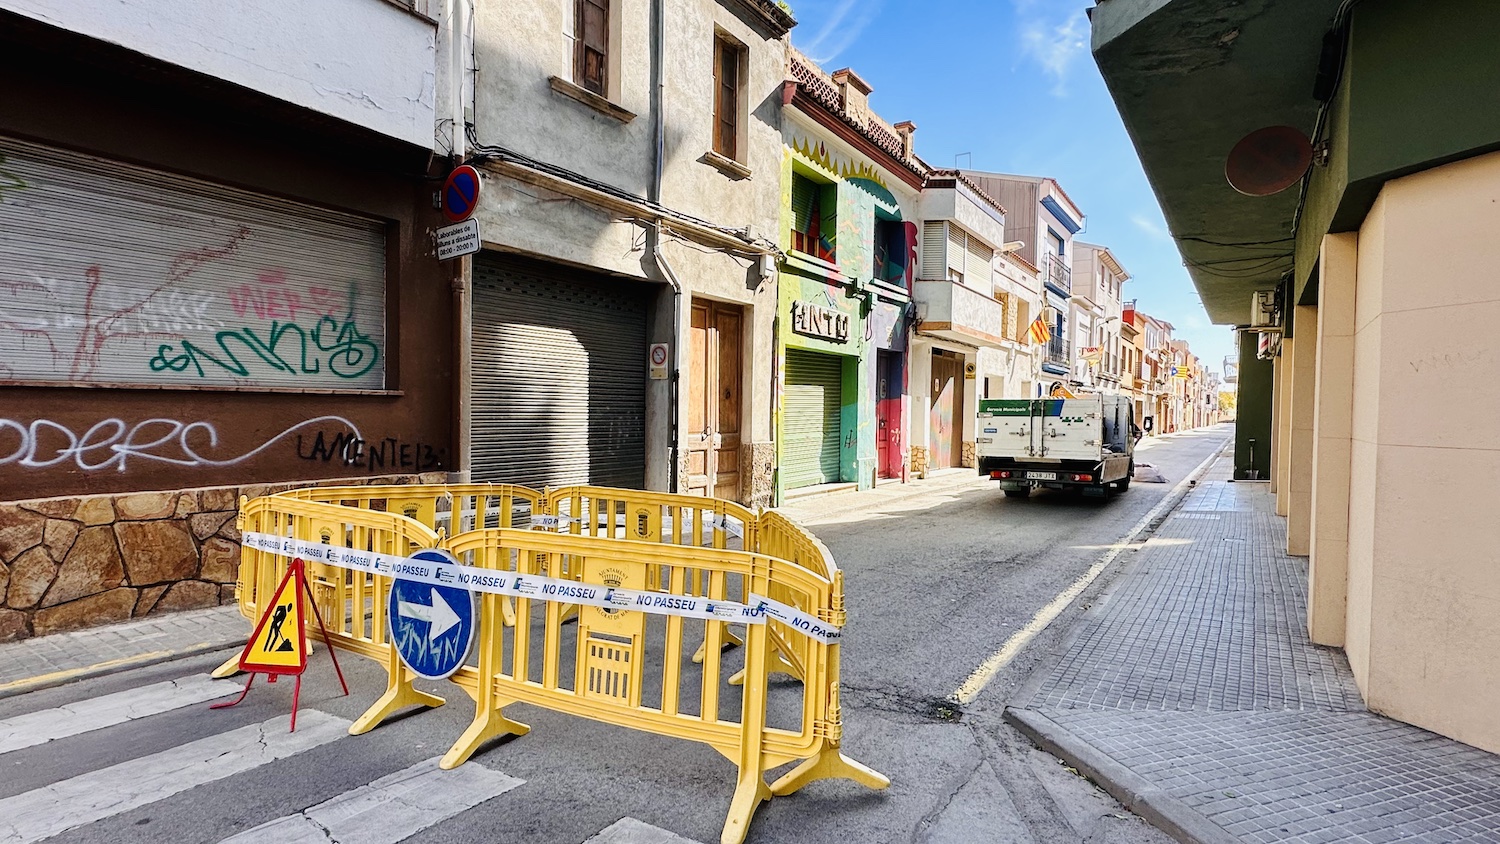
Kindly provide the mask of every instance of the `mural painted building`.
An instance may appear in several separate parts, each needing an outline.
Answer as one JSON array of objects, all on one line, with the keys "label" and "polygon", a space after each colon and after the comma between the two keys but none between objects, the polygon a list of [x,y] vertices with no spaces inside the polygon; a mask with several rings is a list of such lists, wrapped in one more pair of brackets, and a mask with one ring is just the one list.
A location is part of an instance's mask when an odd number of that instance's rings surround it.
[{"label": "mural painted building", "polygon": [[890,126],[868,109],[869,86],[850,69],[827,74],[804,56],[792,50],[782,94],[784,129],[782,262],[779,282],[776,342],[777,501],[790,491],[824,484],[851,483],[865,489],[881,478],[905,478],[909,466],[907,383],[912,284],[916,257],[916,209],[923,177],[911,154],[912,123]]},{"label": "mural painted building", "polygon": [[153,0],[98,5],[0,1],[0,360],[0,640],[232,601],[239,554],[234,518],[239,495],[323,481],[440,479],[453,463],[451,267],[433,256],[433,182],[448,170],[446,140],[437,136],[445,25],[419,7],[337,0],[314,9],[263,2],[185,6]]}]

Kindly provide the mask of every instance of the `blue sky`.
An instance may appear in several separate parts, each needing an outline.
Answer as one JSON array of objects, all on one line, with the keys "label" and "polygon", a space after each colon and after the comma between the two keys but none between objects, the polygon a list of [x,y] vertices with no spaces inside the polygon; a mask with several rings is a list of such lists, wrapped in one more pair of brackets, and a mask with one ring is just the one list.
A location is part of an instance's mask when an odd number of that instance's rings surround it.
[{"label": "blue sky", "polygon": [[909,120],[917,124],[916,152],[932,165],[1054,177],[1088,216],[1082,239],[1109,246],[1133,277],[1125,286],[1125,299],[1136,298],[1143,311],[1168,321],[1211,370],[1221,372],[1224,357],[1234,352],[1233,334],[1227,327],[1210,325],[1090,52],[1087,0],[790,0],[799,24],[792,32],[793,43],[829,71],[850,66],[873,87],[871,107],[890,123]]}]

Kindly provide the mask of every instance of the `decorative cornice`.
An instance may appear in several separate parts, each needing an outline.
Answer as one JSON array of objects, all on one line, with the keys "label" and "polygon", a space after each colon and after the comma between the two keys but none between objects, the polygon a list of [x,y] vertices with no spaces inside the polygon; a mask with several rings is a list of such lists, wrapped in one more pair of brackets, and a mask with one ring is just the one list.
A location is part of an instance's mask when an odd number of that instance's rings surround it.
[{"label": "decorative cornice", "polygon": [[772,28],[773,32],[778,38],[786,35],[798,23],[790,11],[772,0],[737,0],[741,5],[761,18]]}]

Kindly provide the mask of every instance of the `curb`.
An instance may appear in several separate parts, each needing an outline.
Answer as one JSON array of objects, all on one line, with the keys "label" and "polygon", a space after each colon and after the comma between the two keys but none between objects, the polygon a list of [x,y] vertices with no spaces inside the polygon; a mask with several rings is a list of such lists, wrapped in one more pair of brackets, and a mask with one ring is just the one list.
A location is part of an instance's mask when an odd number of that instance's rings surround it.
[{"label": "curb", "polygon": [[133,669],[160,664],[223,650],[243,648],[243,635],[231,639],[202,642],[177,651],[149,653],[75,669],[68,669],[27,679],[18,680],[0,687],[0,700],[75,682],[114,674]]},{"label": "curb", "polygon": [[1193,809],[1038,711],[1006,707],[1003,718],[1042,749],[1063,760],[1101,787],[1125,807],[1183,844],[1241,844],[1241,840]]}]

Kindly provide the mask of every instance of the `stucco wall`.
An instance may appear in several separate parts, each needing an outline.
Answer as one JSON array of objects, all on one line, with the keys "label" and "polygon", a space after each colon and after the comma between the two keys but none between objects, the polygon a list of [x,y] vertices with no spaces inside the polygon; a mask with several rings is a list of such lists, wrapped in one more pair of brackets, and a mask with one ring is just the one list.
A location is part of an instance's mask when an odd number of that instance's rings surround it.
[{"label": "stucco wall", "polygon": [[1388,182],[1360,231],[1356,311],[1353,469],[1351,473],[1348,651],[1370,708],[1489,750],[1500,750],[1500,718],[1495,717],[1494,702],[1500,695],[1500,535],[1500,499],[1493,482],[1500,473],[1500,383],[1494,376],[1500,352],[1493,329],[1500,316],[1493,285],[1473,270],[1500,264],[1500,243],[1491,235],[1500,220],[1500,154],[1491,154]]},{"label": "stucco wall", "polygon": [[288,4],[270,0],[230,0],[185,4],[169,0],[119,0],[109,3],[81,3],[68,0],[2,0],[0,7],[165,61],[426,148],[433,146],[436,25],[382,0],[323,0],[315,4]]}]

